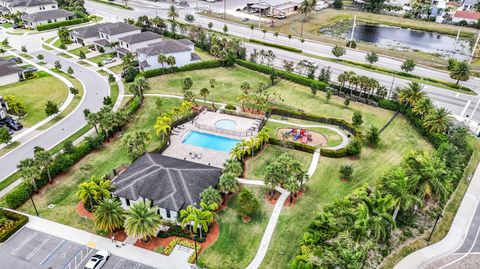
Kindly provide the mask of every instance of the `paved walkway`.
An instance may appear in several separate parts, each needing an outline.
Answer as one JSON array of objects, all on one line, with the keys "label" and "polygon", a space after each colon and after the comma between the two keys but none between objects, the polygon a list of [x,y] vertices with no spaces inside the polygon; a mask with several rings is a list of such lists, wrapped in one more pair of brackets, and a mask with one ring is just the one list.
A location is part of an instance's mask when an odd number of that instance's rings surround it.
[{"label": "paved walkway", "polygon": [[[474,247],[477,243],[477,239],[480,231],[480,210],[477,210],[480,200],[480,163],[471,181],[468,189],[464,197],[449,231],[445,238],[438,242],[425,248],[419,250],[402,259],[393,269],[407,269],[428,267],[428,264],[434,262],[438,259],[443,259],[459,249],[464,247],[466,252],[452,261],[449,260],[444,266],[453,265],[468,257]],[[466,242],[467,246],[461,246]],[[439,264],[435,268],[441,268]],[[454,266],[450,268],[456,268]]]},{"label": "paved walkway", "polygon": [[342,138],[342,143],[336,146],[330,147],[323,147],[326,149],[336,150],[341,149],[347,146],[349,142],[349,139],[346,134],[342,132],[337,128],[331,126],[325,125],[307,125],[294,123],[286,121],[273,119],[269,119],[269,121],[273,122],[286,124],[303,128],[323,128],[328,129],[335,132],[341,136]]},{"label": "paved walkway", "polygon": [[[42,218],[29,215],[29,222],[24,226],[29,228],[61,238],[72,241],[76,243],[98,249],[104,249],[113,254],[136,262],[145,264],[160,269],[187,269],[191,268],[191,264],[189,264],[183,255],[174,255],[166,256],[152,251],[148,251],[144,249],[128,244],[119,248],[114,245],[111,241],[111,239],[103,237],[68,226],[47,220]],[[23,214],[25,213],[17,212]]]}]

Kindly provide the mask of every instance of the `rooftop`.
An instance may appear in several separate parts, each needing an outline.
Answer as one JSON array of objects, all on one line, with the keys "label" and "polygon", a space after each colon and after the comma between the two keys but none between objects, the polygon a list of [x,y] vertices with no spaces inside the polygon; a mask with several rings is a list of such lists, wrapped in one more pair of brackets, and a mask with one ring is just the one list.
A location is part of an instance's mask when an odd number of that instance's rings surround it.
[{"label": "rooftop", "polygon": [[120,38],[119,39],[119,40],[129,44],[132,44],[139,43],[152,40],[159,39],[161,40],[162,36],[158,34],[151,32],[143,32],[135,34],[134,34]]},{"label": "rooftop", "polygon": [[456,11],[454,15],[454,17],[458,18],[471,19],[475,20],[480,19],[480,12],[466,11]]},{"label": "rooftop", "polygon": [[66,10],[60,9],[53,9],[55,10],[50,10],[37,12],[29,14],[26,14],[22,16],[23,19],[29,21],[44,21],[48,20],[55,19],[70,17],[74,15],[75,14],[71,12]]},{"label": "rooftop", "polygon": [[113,184],[115,188],[113,195],[135,201],[140,197],[148,199],[152,201],[153,205],[175,211],[183,210],[189,205],[201,203],[200,193],[210,186],[216,186],[222,173],[221,169],[197,163],[165,156],[157,153],[146,153],[140,157],[123,173],[113,180]]},{"label": "rooftop", "polygon": [[172,53],[190,51],[191,49],[188,45],[184,45],[187,44],[192,41],[186,40],[164,40],[159,42],[149,44],[147,47],[138,49],[137,53],[141,54],[139,53],[145,54],[149,56],[163,54],[170,54]]},{"label": "rooftop", "polygon": [[57,2],[53,0],[18,0],[14,1],[8,1],[8,6],[13,7],[27,7],[38,6],[43,5],[56,4]]},{"label": "rooftop", "polygon": [[98,32],[100,27],[104,27],[112,23],[100,23],[98,24],[94,24],[94,25],[77,28],[72,30],[71,33],[73,35],[82,38],[89,38],[98,36]]},{"label": "rooftop", "polygon": [[16,65],[16,64],[9,61],[5,60],[2,58],[0,58],[0,77],[1,77],[17,73],[19,73],[23,70]]},{"label": "rooftop", "polygon": [[99,32],[101,32],[110,35],[115,35],[123,33],[132,32],[130,31],[140,30],[140,28],[136,26],[132,25],[122,22],[115,22],[117,23],[112,23],[105,26],[103,26],[99,28]]}]

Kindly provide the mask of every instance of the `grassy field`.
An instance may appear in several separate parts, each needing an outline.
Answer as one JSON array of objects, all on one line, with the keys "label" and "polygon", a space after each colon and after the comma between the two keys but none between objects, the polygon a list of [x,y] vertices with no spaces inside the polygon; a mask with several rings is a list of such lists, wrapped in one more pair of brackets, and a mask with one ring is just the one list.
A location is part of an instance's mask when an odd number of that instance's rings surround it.
[{"label": "grassy field", "polygon": [[69,52],[77,56],[80,56],[80,52],[83,51],[85,55],[86,54],[89,52],[89,47],[87,46],[82,46],[84,47],[80,47],[75,49],[69,50]]},{"label": "grassy field", "polygon": [[265,168],[273,159],[281,154],[286,152],[294,157],[302,163],[304,168],[307,169],[310,165],[313,155],[311,154],[296,150],[270,145],[268,145],[263,152],[256,156],[252,158],[248,158],[246,162],[246,171],[245,178],[252,179],[257,179],[264,180],[264,172]]},{"label": "grassy field", "polygon": [[63,103],[66,99],[68,94],[68,88],[62,81],[45,72],[40,71],[36,73],[36,78],[31,79],[7,85],[0,87],[0,96],[4,96],[12,95],[24,102],[24,106],[27,114],[21,121],[24,126],[29,127],[46,118],[46,115],[44,111],[46,102],[51,100],[59,104]]},{"label": "grassy field", "polygon": [[104,60],[108,58],[113,58],[115,57],[115,53],[106,53],[87,59],[89,60],[98,64],[98,63],[103,61]]},{"label": "grassy field", "polygon": [[120,74],[123,70],[123,65],[121,64],[117,64],[119,65],[116,65],[112,67],[109,68],[111,71],[117,74]]},{"label": "grassy field", "polygon": [[[266,257],[260,268],[288,268],[288,263],[295,255],[304,231],[322,207],[330,203],[336,198],[340,198],[348,194],[351,190],[360,186],[365,183],[373,183],[388,170],[394,166],[399,165],[404,155],[411,150],[432,150],[431,146],[411,127],[403,116],[399,116],[392,123],[381,135],[381,143],[375,148],[364,148],[361,157],[357,160],[352,160],[348,158],[337,159],[321,157],[316,170],[314,174],[306,184],[307,190],[295,206],[283,209]],[[344,164],[353,164],[354,172],[352,180],[347,183],[340,180],[339,167]]]},{"label": "grassy field", "polygon": [[[79,168],[83,165],[87,164],[91,164],[93,168],[90,175],[102,176],[113,171],[111,170],[123,165],[127,165],[132,161],[123,146],[120,138],[116,138],[111,140],[109,144],[104,146],[101,150],[96,151],[88,155],[71,168],[68,172],[55,178],[55,182],[42,190],[42,192],[34,197],[38,209],[42,217],[54,221],[91,232],[95,232],[92,222],[78,216],[75,210],[75,207],[79,200],[76,195],[78,185],[85,180],[79,172]],[[158,110],[155,104],[156,97],[147,97],[144,102],[143,106],[133,118],[126,129],[125,133],[141,130],[147,130],[152,136],[152,140],[149,144],[148,149],[151,150],[160,144],[159,138],[154,134],[153,125],[158,115],[164,111],[168,110],[180,103],[180,100],[174,99],[163,99],[163,105],[161,110]],[[34,212],[31,203],[26,202],[19,210],[30,213]],[[49,204],[55,204],[54,209],[47,209]]]},{"label": "grassy field", "polygon": [[264,194],[266,189],[262,187],[245,186],[243,187],[251,189],[261,204],[261,210],[253,216],[249,223],[244,223],[238,215],[236,209],[238,202],[238,195],[236,195],[229,200],[227,208],[219,212],[218,216],[220,231],[218,240],[210,247],[205,250],[199,257],[199,264],[205,267],[213,269],[217,268],[244,269],[254,256],[258,248],[262,236],[273,208],[273,205],[264,202]]}]

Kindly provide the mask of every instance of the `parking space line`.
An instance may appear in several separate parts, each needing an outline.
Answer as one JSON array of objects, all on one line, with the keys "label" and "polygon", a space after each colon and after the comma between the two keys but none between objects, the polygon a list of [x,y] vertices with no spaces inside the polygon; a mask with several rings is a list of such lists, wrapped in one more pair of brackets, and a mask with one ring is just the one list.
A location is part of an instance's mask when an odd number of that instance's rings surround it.
[{"label": "parking space line", "polygon": [[471,100],[468,100],[460,116],[461,117],[463,117],[471,102]]},{"label": "parking space line", "polygon": [[134,268],[135,269],[140,269],[142,266],[143,265],[139,263],[138,262]]},{"label": "parking space line", "polygon": [[122,257],[120,261],[119,259],[119,262],[115,265],[113,269],[117,269],[121,267],[120,266],[124,263],[125,259],[123,258]]},{"label": "parking space line", "polygon": [[52,256],[66,241],[67,240],[62,240],[50,253],[50,255],[49,253],[40,264],[41,265],[42,265],[46,262],[47,262],[48,259],[52,257]]},{"label": "parking space line", "polygon": [[25,259],[28,260],[29,260],[44,246],[52,237],[50,234],[48,237],[43,240],[41,244],[36,247],[31,253],[27,255]]},{"label": "parking space line", "polygon": [[37,231],[33,233],[30,237],[26,239],[19,245],[9,254],[14,255],[19,251],[27,244],[37,235],[40,233]]}]

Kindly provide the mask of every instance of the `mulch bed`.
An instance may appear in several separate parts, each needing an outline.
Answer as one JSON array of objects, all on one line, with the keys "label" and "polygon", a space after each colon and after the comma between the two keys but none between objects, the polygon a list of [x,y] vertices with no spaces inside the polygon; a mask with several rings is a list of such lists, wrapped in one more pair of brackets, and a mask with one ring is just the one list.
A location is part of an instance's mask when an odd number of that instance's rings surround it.
[{"label": "mulch bed", "polygon": [[276,190],[275,189],[272,196],[270,195],[270,191],[271,190],[267,191],[264,197],[265,201],[268,203],[272,204],[272,205],[276,204],[276,203],[279,198],[281,194]]},{"label": "mulch bed", "polygon": [[296,204],[296,203],[301,197],[304,193],[305,192],[297,192],[297,197],[293,196],[292,203],[290,203],[290,196],[287,198],[284,204],[284,206],[292,206]]},{"label": "mulch bed", "polygon": [[86,209],[82,201],[79,201],[76,206],[76,210],[77,214],[83,217],[85,217],[91,220],[93,220],[93,214],[87,210]]}]

